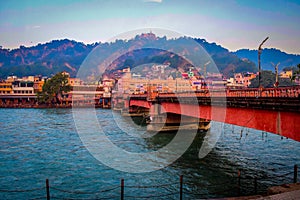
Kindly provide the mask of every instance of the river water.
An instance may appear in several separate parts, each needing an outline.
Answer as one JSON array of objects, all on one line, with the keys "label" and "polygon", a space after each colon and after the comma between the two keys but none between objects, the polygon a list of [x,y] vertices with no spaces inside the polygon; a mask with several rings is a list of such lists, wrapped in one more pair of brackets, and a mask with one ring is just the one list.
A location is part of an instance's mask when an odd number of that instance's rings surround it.
[{"label": "river water", "polygon": [[[46,199],[45,179],[49,179],[50,187],[50,195],[52,199],[120,199],[120,181],[124,178],[124,199],[179,199],[180,181],[180,175],[183,175],[183,199],[210,198],[255,194],[254,178],[257,177],[257,193],[264,193],[269,186],[293,182],[293,169],[295,164],[300,164],[300,143],[274,134],[225,124],[220,137],[215,147],[205,158],[199,159],[198,154],[204,138],[207,133],[203,132],[198,133],[193,143],[183,156],[167,167],[156,171],[144,173],[131,173],[119,171],[106,166],[92,156],[83,144],[76,130],[72,109],[0,109],[0,199]],[[107,125],[103,128],[113,142],[121,147],[139,151],[151,151],[159,148],[168,143],[176,133],[159,133],[152,137],[135,139],[126,136],[113,122],[118,113],[114,113],[114,118],[111,110],[96,109],[97,118]],[[238,187],[238,170],[241,170],[240,189]],[[118,117],[126,123],[128,118]]]}]

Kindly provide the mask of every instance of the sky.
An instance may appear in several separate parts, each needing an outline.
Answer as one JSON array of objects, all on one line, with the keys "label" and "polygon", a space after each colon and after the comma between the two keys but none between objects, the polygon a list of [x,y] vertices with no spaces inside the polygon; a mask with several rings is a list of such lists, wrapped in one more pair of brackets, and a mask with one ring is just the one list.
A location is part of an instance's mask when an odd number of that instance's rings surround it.
[{"label": "sky", "polygon": [[70,39],[85,43],[106,42],[125,32],[141,29],[149,32],[156,29],[165,30],[166,37],[172,37],[171,32],[175,32],[187,36],[195,37],[219,44],[231,51],[235,51],[242,48],[257,49],[260,43],[268,36],[269,38],[263,46],[265,48],[276,48],[289,53],[300,54],[300,0],[87,0],[4,0],[0,0],[0,47],[14,49],[21,45],[28,46],[33,46],[39,43],[45,43],[55,39]]}]

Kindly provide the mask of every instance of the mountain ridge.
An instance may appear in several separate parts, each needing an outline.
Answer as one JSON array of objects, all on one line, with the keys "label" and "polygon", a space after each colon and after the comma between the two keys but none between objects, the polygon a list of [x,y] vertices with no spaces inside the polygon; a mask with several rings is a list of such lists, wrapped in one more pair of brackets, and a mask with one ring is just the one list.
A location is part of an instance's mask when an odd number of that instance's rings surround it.
[{"label": "mountain ridge", "polygon": [[[274,67],[273,64],[277,64],[280,63],[278,68],[280,72],[281,71],[286,67],[290,67],[295,66],[300,63],[300,55],[296,54],[289,54],[280,50],[281,49],[271,48],[265,48],[262,50],[261,57],[261,65],[263,70],[269,70],[274,71]],[[257,66],[258,64],[258,51],[256,50],[245,49],[241,49],[231,53],[236,55],[242,59],[245,58],[250,60],[256,64]]]},{"label": "mountain ridge", "polygon": [[[71,76],[75,76],[82,63],[89,54],[95,47],[100,48],[101,51],[109,55],[115,49],[123,45],[124,46],[131,44],[130,42],[138,42],[142,41],[146,43],[152,40],[166,44],[172,42],[185,42],[185,40],[192,39],[203,47],[215,62],[220,72],[224,74],[225,77],[230,77],[233,73],[244,72],[257,72],[257,67],[255,64],[255,60],[245,52],[231,52],[227,49],[215,43],[208,43],[205,39],[195,38],[187,38],[185,37],[173,39],[168,39],[165,37],[157,37],[152,33],[146,33],[137,36],[129,40],[119,40],[109,43],[100,43],[86,44],[72,40],[67,39],[55,40],[46,43],[28,47],[22,46],[12,50],[0,48],[0,78],[5,78],[10,75],[24,76],[33,75],[51,76],[51,75],[61,71],[65,71],[70,72]],[[262,57],[265,54],[265,48]],[[261,58],[264,62],[264,57]]]}]

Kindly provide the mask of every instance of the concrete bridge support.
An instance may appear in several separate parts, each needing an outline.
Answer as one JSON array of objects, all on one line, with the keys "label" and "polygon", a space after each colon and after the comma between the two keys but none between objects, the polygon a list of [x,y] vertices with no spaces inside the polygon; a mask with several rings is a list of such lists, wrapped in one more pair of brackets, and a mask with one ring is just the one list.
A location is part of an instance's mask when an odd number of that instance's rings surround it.
[{"label": "concrete bridge support", "polygon": [[136,106],[130,106],[130,107],[121,109],[121,112],[122,116],[140,117],[144,117],[149,115],[149,109],[147,108]]},{"label": "concrete bridge support", "polygon": [[176,131],[180,129],[181,130],[202,130],[207,131],[210,127],[210,120],[203,119],[201,118],[197,118],[189,116],[166,112],[165,111],[162,105],[158,103],[156,103],[151,107],[150,112],[150,122],[147,126],[147,130],[150,131]]}]

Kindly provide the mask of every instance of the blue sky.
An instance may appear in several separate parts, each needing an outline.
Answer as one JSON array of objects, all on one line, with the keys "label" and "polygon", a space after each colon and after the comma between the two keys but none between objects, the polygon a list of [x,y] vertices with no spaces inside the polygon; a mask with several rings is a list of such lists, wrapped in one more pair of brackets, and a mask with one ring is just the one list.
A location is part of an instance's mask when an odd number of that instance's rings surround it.
[{"label": "blue sky", "polygon": [[263,46],[270,48],[277,48],[289,53],[300,54],[300,0],[87,0],[13,0],[0,0],[0,45],[6,48],[16,48],[21,45],[30,46],[50,41],[54,39],[61,39],[66,38],[87,43],[104,42],[125,32],[140,29],[150,30],[156,28],[174,31],[184,35],[205,39],[210,42],[215,42],[232,51],[242,48],[256,49],[262,40],[269,36],[270,38]]}]

